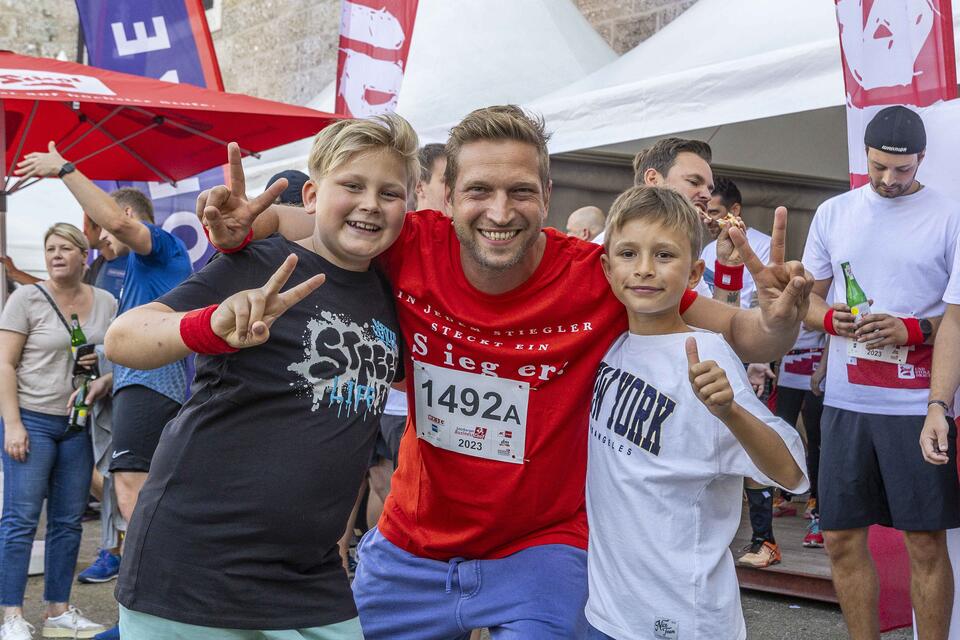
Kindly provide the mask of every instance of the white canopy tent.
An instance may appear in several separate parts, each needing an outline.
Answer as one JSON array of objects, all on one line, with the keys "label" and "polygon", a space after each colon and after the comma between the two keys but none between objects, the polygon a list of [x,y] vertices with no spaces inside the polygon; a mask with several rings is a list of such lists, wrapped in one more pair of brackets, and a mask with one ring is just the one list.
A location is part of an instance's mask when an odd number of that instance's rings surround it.
[{"label": "white canopy tent", "polygon": [[[420,0],[408,61],[396,111],[409,120],[419,132],[456,122],[473,109],[493,104],[527,102],[575,82],[616,59],[616,55],[590,25],[570,0]],[[304,140],[266,152],[260,160],[246,163],[249,185],[260,189],[271,175],[284,169],[305,167],[311,140]],[[333,111],[336,83],[332,83],[307,104],[311,107]],[[439,141],[447,139],[445,129]]]},{"label": "white canopy tent", "polygon": [[[833,2],[811,2],[807,0],[700,0],[677,19],[615,61],[580,80],[524,105],[544,115],[553,135],[550,146],[553,153],[587,150],[631,155],[666,134],[708,140],[714,148],[716,164],[764,172],[843,180],[848,176],[844,91],[838,30]],[[424,139],[441,140],[449,123],[423,131]],[[960,14],[959,3],[954,8],[955,25]]]}]

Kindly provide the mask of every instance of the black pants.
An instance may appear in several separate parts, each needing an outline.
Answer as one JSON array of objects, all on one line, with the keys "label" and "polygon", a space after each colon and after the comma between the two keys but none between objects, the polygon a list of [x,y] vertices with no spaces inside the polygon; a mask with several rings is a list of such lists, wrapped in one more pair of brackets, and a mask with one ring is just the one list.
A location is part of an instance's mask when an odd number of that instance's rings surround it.
[{"label": "black pants", "polygon": [[806,461],[810,485],[810,494],[812,498],[817,498],[821,435],[820,423],[823,410],[823,397],[814,395],[810,390],[801,390],[780,386],[777,390],[776,415],[796,428],[798,416],[802,415],[807,437]]}]

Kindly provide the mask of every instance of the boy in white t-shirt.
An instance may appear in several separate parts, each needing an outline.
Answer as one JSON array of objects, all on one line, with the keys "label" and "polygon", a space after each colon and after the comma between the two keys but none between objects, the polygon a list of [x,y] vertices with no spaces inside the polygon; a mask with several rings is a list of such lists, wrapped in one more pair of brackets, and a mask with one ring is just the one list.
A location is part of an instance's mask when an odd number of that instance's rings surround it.
[{"label": "boy in white t-shirt", "polygon": [[702,232],[698,214],[680,194],[662,187],[633,187],[615,201],[606,226],[606,254],[601,259],[612,290],[627,308],[630,330],[614,342],[598,369],[591,408],[587,485],[587,506],[590,529],[588,560],[589,596],[585,614],[592,628],[588,637],[626,639],[648,638],[738,640],[746,638],[733,559],[728,548],[740,523],[742,482],[745,475],[798,492],[806,490],[803,446],[797,431],[771,414],[754,395],[739,359],[720,335],[688,328],[678,312],[684,289],[694,286],[704,271],[699,256]]}]

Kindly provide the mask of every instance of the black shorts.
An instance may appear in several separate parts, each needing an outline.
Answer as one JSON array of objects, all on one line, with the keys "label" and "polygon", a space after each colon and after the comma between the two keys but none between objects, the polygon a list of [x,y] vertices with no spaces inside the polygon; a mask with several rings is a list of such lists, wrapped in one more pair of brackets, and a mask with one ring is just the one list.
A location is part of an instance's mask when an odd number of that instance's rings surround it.
[{"label": "black shorts", "polygon": [[377,465],[382,458],[392,461],[396,467],[400,442],[406,424],[407,416],[399,416],[383,414],[380,420],[380,427],[370,467]]},{"label": "black shorts", "polygon": [[822,434],[818,495],[822,529],[828,530],[854,529],[878,524],[906,531],[938,531],[960,526],[960,496],[956,463],[956,426],[950,422],[949,439],[950,465],[932,465],[923,460],[919,442],[925,416],[893,416],[859,413],[826,406],[823,411],[821,424]]},{"label": "black shorts", "polygon": [[112,448],[109,468],[110,472],[125,471],[148,472],[162,432],[167,423],[175,417],[182,406],[161,393],[140,385],[132,385],[118,390],[113,399]]}]

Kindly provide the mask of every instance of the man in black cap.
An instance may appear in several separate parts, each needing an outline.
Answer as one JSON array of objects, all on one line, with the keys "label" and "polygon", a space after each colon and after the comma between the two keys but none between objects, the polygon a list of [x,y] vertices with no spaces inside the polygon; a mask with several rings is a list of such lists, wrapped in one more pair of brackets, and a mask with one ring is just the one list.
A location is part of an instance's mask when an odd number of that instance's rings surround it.
[{"label": "man in black cap", "polygon": [[953,200],[921,184],[916,177],[926,149],[926,136],[921,118],[908,108],[896,106],[881,110],[868,125],[864,135],[870,183],[824,202],[815,213],[802,261],[816,280],[814,292],[826,298],[831,287],[837,304],[833,310],[811,310],[804,324],[831,333],[822,420],[819,496],[821,523],[831,561],[834,585],[852,639],[878,639],[878,581],[867,543],[867,528],[876,523],[903,531],[910,560],[912,600],[919,639],[947,639],[953,596],[953,577],[947,553],[945,529],[960,527],[960,499],[955,461],[954,429],[950,429],[949,465],[927,465],[917,446],[927,409],[934,338],[945,308],[942,299],[954,260],[956,241],[960,233],[960,208]]}]

